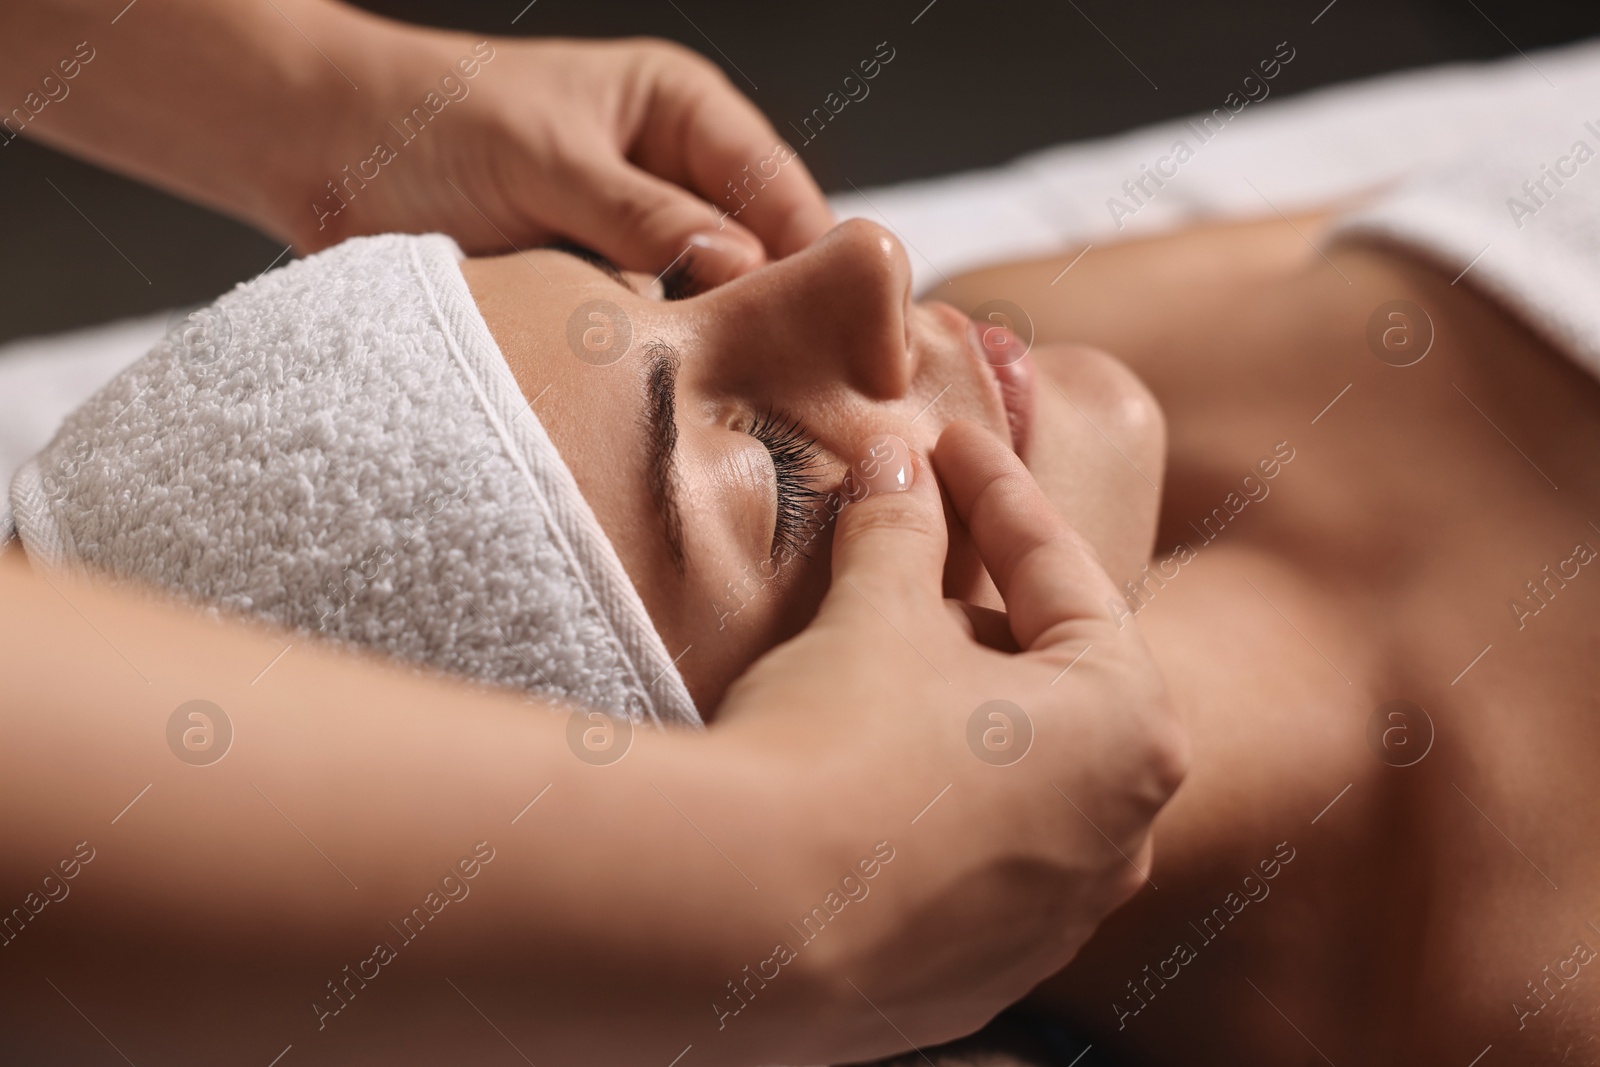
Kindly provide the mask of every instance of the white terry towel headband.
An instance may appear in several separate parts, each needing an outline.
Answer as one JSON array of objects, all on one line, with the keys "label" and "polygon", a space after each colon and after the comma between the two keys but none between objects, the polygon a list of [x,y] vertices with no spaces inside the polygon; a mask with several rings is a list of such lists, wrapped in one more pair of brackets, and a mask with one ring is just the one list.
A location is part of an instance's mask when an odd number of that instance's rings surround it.
[{"label": "white terry towel headband", "polygon": [[640,719],[693,724],[701,721],[686,687],[604,532],[510,372],[465,283],[458,245],[444,236],[391,235],[353,240],[240,286],[186,322],[69,417],[53,441],[15,476],[10,492],[17,533],[33,565],[167,587],[197,601],[389,653],[407,661]]}]

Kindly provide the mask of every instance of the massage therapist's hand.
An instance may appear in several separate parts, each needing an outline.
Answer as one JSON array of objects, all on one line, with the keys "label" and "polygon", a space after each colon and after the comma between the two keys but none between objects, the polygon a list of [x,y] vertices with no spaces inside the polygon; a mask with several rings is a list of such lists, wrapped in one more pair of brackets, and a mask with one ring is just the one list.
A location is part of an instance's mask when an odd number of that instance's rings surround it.
[{"label": "massage therapist's hand", "polygon": [[[1180,776],[1184,750],[1138,637],[1096,615],[1110,585],[1007,449],[969,425],[948,429],[934,461],[1009,605],[1015,655],[978,646],[939,599],[945,527],[932,474],[922,466],[910,491],[849,505],[837,530],[836,583],[813,626],[754,666],[707,730],[635,731],[624,758],[599,766],[581,754],[570,730],[584,713],[426,676],[302,638],[60,575],[47,578],[0,553],[0,814],[0,864],[0,896],[34,914],[2,931],[6,1062],[71,1063],[91,1035],[68,1007],[79,1004],[136,1061],[202,1065],[240,1061],[292,1044],[296,1064],[486,1063],[522,1047],[545,1063],[668,1063],[690,1046],[702,1067],[857,1062],[971,1029],[1066,960],[1098,920],[1140,883],[1150,819]],[[1034,724],[1032,748],[1010,767],[980,760],[967,740],[972,710],[992,698],[1015,701]],[[173,732],[197,699],[229,726],[223,751],[197,765]],[[204,975],[201,995],[173,998]]]},{"label": "massage therapist's hand", "polygon": [[[136,1060],[181,1065],[241,1061],[291,1044],[297,1064],[489,1063],[518,1047],[544,1063],[669,1063],[688,1047],[703,1067],[860,1062],[972,1029],[1070,958],[1097,922],[1142,882],[1150,821],[1182,774],[1184,747],[1138,633],[1098,614],[1112,588],[1080,540],[1059,521],[1012,453],[971,423],[948,428],[933,461],[1007,603],[1016,654],[980,646],[939,595],[946,525],[932,471],[919,464],[910,490],[847,505],[835,533],[835,583],[815,622],[738,681],[709,730],[634,731],[624,758],[601,766],[582,756],[570,731],[587,716],[388,665],[316,642],[60,575],[47,579],[0,553],[0,812],[27,816],[0,820],[0,895],[37,916],[3,932],[6,1062],[67,1063],[92,1035],[68,1008],[79,1005]],[[973,710],[997,698],[1024,708],[1035,733],[1026,754],[969,742]],[[197,698],[229,725],[225,752],[196,765],[172,730]],[[203,996],[173,998],[205,975]]]},{"label": "massage therapist's hand", "polygon": [[[391,174],[381,174],[335,215],[321,216],[304,203],[288,204],[287,233],[302,248],[318,248],[354,234],[396,229],[449,231],[470,251],[493,252],[563,236],[605,254],[624,268],[659,273],[688,249],[696,281],[711,285],[804,247],[831,226],[831,216],[811,175],[754,107],[711,62],[673,43],[642,39],[615,41],[478,39],[419,33],[416,40],[395,43],[393,59],[367,61],[374,91],[362,110],[348,112],[336,166],[369,154],[371,139],[387,135],[386,119],[407,113],[461,57],[486,56],[475,79],[454,78],[469,94],[446,108],[436,126],[403,148]],[[318,186],[310,194],[331,209],[340,207]]]},{"label": "massage therapist's hand", "polygon": [[[896,849],[895,865],[878,880],[875,899],[848,910],[837,937],[805,960],[836,985],[847,1009],[866,996],[910,1039],[925,1044],[970,1031],[1066,963],[1104,917],[1144,883],[1151,821],[1182,779],[1188,751],[1153,661],[1135,627],[1118,628],[1103,608],[1116,592],[1086,543],[1059,518],[1017,456],[976,423],[957,422],[944,432],[933,458],[940,479],[1006,602],[1015,655],[977,644],[965,614],[947,607],[940,591],[947,535],[936,482],[920,461],[909,491],[873,495],[843,508],[833,540],[833,584],[813,625],[754,665],[731,689],[712,730],[744,731],[793,753],[825,807],[829,796],[850,792],[862,842],[888,839]],[[1000,699],[1022,710],[1008,719],[974,716],[979,706]],[[878,1035],[884,1053],[896,1047],[896,1033],[884,1025]]]},{"label": "massage therapist's hand", "polygon": [[0,100],[39,100],[39,113],[19,132],[12,123],[0,141],[20,132],[234,214],[309,253],[355,235],[392,231],[449,233],[473,254],[504,251],[561,236],[603,253],[625,268],[659,273],[690,247],[694,280],[709,286],[803,247],[832,224],[816,183],[753,105],[709,62],[683,47],[652,40],[591,41],[519,39],[448,33],[389,21],[331,0],[175,0],[131,6],[112,22],[123,5],[46,0],[0,12]]}]

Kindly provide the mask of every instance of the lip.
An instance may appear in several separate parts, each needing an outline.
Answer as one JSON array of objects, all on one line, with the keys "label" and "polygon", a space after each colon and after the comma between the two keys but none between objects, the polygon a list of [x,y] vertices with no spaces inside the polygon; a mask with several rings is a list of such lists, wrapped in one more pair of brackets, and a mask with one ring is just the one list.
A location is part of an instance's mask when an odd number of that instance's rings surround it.
[{"label": "lip", "polygon": [[1010,328],[991,324],[982,326],[970,319],[966,319],[966,335],[969,347],[980,364],[986,368],[996,385],[1005,413],[1014,451],[1025,460],[1030,435],[1034,402],[1035,368],[1027,345]]},{"label": "lip", "polygon": [[[922,305],[945,323],[952,333],[962,336],[974,362],[985,370],[983,377],[992,384],[992,393],[1005,419],[1013,450],[1025,461],[1034,409],[1035,369],[1030,355],[1015,334],[1003,327],[991,326],[988,331],[998,351],[992,355],[986,348],[978,324],[961,311],[944,302],[934,300]],[[1003,329],[1003,334],[992,333]]]}]

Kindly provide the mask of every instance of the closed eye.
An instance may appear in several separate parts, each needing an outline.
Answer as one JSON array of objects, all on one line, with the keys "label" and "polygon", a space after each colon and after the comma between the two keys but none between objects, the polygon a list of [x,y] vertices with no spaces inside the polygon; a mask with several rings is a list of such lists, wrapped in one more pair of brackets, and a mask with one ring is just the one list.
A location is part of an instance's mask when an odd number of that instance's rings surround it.
[{"label": "closed eye", "polygon": [[794,417],[768,409],[760,414],[746,432],[762,443],[768,452],[775,472],[776,502],[771,558],[808,557],[809,547],[820,528],[818,506],[828,494],[816,485],[821,449]]},{"label": "closed eye", "polygon": [[[682,256],[657,279],[662,288],[662,299],[668,301],[685,299],[695,294],[699,287],[687,258]],[[631,292],[635,291],[617,265],[604,255],[582,246],[564,240],[555,242],[548,246],[550,250],[560,252],[577,258],[601,271],[618,284]]]}]

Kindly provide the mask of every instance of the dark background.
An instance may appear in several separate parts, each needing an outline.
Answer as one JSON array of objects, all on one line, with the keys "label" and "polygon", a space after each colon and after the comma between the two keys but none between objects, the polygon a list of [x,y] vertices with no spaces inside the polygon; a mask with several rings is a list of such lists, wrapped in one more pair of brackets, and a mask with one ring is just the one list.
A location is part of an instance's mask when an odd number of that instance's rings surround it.
[{"label": "dark background", "polygon": [[[539,0],[527,9],[527,0],[372,0],[362,6],[397,17],[483,33],[599,36],[654,35],[675,39],[711,57],[764,110],[781,134],[798,141],[791,128],[885,39],[898,54],[873,83],[869,98],[845,109],[801,155],[829,191],[998,164],[1032,148],[1103,134],[1214,106],[1280,41],[1288,40],[1298,55],[1273,84],[1273,97],[1395,69],[1528,51],[1600,32],[1600,4],[1506,0],[1334,0],[1224,0],[934,0],[808,0],[804,4],[771,0]],[[0,341],[206,300],[266,267],[283,248],[248,227],[20,140],[0,157]],[[82,216],[47,183],[47,177],[83,211]]]}]

